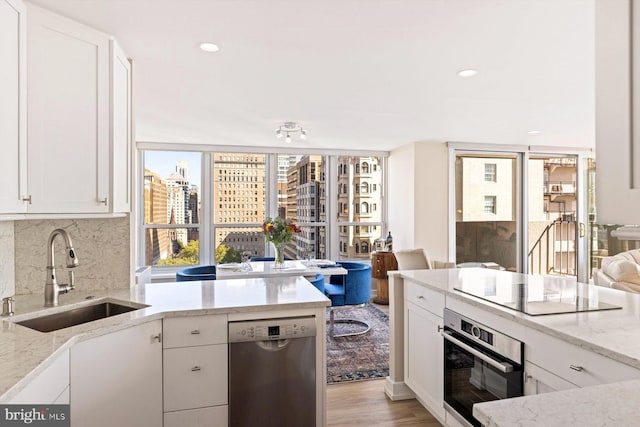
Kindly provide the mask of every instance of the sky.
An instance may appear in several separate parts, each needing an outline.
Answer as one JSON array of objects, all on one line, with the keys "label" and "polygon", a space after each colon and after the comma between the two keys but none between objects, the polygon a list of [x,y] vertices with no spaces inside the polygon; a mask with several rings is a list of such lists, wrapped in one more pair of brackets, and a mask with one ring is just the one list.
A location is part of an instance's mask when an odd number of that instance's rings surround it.
[{"label": "sky", "polygon": [[181,160],[187,161],[189,170],[189,175],[188,177],[190,184],[201,186],[200,180],[201,178],[201,154],[197,152],[184,152],[162,151],[145,151],[144,167],[160,174],[161,178],[166,178],[176,171],[176,163]]}]

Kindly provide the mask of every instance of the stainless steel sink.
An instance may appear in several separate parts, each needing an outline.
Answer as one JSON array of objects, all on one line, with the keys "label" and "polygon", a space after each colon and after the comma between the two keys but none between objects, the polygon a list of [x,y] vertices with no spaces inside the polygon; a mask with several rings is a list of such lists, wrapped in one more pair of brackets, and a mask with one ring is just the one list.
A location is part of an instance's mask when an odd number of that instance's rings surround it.
[{"label": "stainless steel sink", "polygon": [[112,302],[104,302],[71,309],[53,314],[41,316],[22,321],[14,322],[20,325],[43,332],[50,332],[93,321],[125,313],[143,308],[145,306],[137,307],[128,306]]}]

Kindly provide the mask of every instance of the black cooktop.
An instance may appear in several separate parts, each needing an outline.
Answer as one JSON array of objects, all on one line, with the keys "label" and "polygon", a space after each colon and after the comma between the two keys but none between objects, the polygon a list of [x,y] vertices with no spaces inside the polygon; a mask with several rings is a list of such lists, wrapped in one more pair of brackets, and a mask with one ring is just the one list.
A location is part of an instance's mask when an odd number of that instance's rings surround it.
[{"label": "black cooktop", "polygon": [[592,285],[575,282],[575,279],[570,279],[529,276],[527,283],[500,280],[496,277],[477,277],[477,280],[465,280],[459,283],[454,289],[459,291],[508,308],[533,316],[555,314],[585,312],[618,309],[622,307],[598,300],[596,291]]}]

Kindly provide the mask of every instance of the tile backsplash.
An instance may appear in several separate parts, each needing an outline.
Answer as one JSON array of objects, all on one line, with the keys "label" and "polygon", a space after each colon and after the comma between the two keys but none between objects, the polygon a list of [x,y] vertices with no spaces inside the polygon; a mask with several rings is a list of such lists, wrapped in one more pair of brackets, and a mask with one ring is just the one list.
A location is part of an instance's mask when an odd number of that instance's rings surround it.
[{"label": "tile backsplash", "polygon": [[[71,237],[80,265],[74,269],[76,287],[84,290],[126,288],[130,286],[130,239],[129,216],[122,218],[90,219],[33,220],[17,221],[13,223],[15,262],[15,294],[43,293],[46,275],[47,253],[47,243],[50,233],[57,228],[64,228]],[[65,249],[64,240],[58,236],[55,241],[55,265],[59,283],[68,283],[68,274],[65,265]],[[3,260],[0,256],[0,267]],[[4,232],[0,229],[0,235]]]},{"label": "tile backsplash", "polygon": [[15,295],[15,276],[14,253],[14,221],[0,221],[0,299],[10,296]]}]

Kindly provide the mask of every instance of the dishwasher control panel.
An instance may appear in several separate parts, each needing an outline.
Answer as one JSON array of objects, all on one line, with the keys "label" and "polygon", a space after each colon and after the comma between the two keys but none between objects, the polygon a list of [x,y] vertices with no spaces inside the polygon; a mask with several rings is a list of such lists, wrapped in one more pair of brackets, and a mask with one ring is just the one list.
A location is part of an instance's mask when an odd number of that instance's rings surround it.
[{"label": "dishwasher control panel", "polygon": [[308,317],[282,318],[232,322],[228,322],[229,342],[267,341],[308,337],[316,335],[316,326],[315,317],[312,316]]}]

